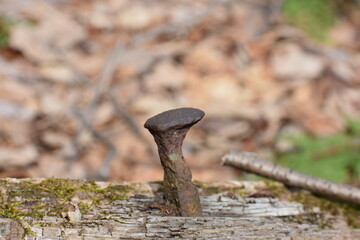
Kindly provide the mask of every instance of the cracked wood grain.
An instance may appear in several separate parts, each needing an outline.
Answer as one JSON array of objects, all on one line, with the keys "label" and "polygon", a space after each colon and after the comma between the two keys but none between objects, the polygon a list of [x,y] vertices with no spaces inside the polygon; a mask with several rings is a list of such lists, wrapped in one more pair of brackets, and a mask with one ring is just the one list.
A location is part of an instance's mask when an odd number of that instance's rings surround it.
[{"label": "cracked wood grain", "polygon": [[[265,186],[264,182],[248,182],[228,181],[208,184],[206,187],[224,189],[215,195],[204,195],[205,187],[198,187],[201,198],[203,217],[177,217],[163,216],[159,209],[152,208],[148,206],[164,194],[160,183],[136,183],[118,182],[114,183],[104,182],[95,182],[99,187],[104,188],[110,186],[118,187],[131,185],[133,188],[125,200],[105,201],[93,207],[86,212],[82,211],[80,220],[72,222],[60,216],[47,216],[42,220],[27,218],[22,219],[35,235],[26,234],[24,239],[31,240],[58,240],[62,239],[83,240],[100,239],[104,240],[119,239],[161,239],[165,238],[184,239],[312,239],[360,239],[360,229],[320,229],[316,223],[288,221],[287,218],[307,214],[301,203],[284,201],[274,198],[244,198],[238,195],[227,196],[229,189],[240,189],[247,195],[255,190]],[[13,219],[0,218],[0,239],[21,239],[24,232]],[[74,197],[80,201],[88,201],[88,195],[83,193]],[[41,179],[26,180],[12,179],[6,181],[22,182],[27,181],[39,182]],[[6,195],[6,191],[1,192]]]}]

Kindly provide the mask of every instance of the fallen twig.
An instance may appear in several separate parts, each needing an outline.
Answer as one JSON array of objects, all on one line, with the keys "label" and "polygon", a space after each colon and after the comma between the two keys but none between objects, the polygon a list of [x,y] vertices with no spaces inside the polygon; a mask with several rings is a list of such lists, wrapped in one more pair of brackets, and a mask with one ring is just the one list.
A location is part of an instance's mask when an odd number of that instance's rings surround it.
[{"label": "fallen twig", "polygon": [[285,185],[305,189],[317,194],[353,203],[360,204],[360,189],[345,184],[341,184],[323,179],[310,176],[275,164],[257,157],[254,153],[246,152],[238,152],[234,151],[223,156],[221,161],[223,165],[229,166],[275,180],[284,183]]},{"label": "fallen twig", "polygon": [[150,142],[140,130],[137,123],[136,122],[133,118],[121,104],[114,95],[114,94],[111,90],[109,95],[110,99],[110,100],[113,105],[116,115],[120,118],[124,120],[126,124],[130,127],[131,130],[139,139],[141,141],[145,144],[147,152],[154,158],[151,158],[157,161],[155,162],[158,162],[158,158],[157,153],[153,150],[151,142]]},{"label": "fallen twig", "polygon": [[102,143],[108,148],[108,151],[105,159],[99,171],[93,176],[92,176],[88,178],[95,179],[107,179],[109,176],[110,170],[110,166],[112,161],[115,157],[117,155],[118,151],[117,147],[105,136],[101,133],[95,130],[85,118],[81,112],[79,111],[75,111],[76,116],[77,115],[80,120],[82,124],[82,128],[83,128],[90,132],[94,137],[95,138]]}]

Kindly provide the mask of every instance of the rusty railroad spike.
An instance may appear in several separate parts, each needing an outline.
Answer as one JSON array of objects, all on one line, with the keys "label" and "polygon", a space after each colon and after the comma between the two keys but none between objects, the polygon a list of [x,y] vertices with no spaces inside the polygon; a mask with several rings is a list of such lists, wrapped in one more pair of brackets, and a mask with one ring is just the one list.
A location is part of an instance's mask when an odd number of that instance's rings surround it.
[{"label": "rusty railroad spike", "polygon": [[183,216],[201,216],[202,212],[200,203],[200,199],[196,187],[191,180],[192,176],[190,169],[184,159],[182,152],[182,144],[185,137],[190,128],[204,117],[204,112],[198,109],[192,108],[180,108],[163,112],[147,120],[144,127],[148,129],[153,136],[158,147],[158,150],[162,166],[164,170],[164,178],[165,198],[178,215]]}]

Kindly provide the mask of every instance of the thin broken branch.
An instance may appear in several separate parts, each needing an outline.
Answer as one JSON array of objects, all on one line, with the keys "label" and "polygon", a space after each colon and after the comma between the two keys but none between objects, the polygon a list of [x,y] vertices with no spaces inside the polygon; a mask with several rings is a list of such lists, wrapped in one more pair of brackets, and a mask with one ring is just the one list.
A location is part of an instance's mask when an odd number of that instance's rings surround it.
[{"label": "thin broken branch", "polygon": [[118,152],[117,147],[105,136],[101,133],[95,130],[88,122],[80,111],[75,111],[76,116],[77,115],[81,122],[83,130],[84,129],[85,129],[91,133],[97,140],[105,145],[108,149],[108,151],[105,159],[102,166],[98,172],[93,176],[89,178],[93,179],[106,179],[109,177],[110,171],[110,166],[113,159],[114,159]]},{"label": "thin broken branch", "polygon": [[272,179],[283,183],[288,186],[305,189],[317,194],[353,203],[360,204],[360,189],[345,184],[341,184],[315,177],[310,176],[275,164],[257,157],[254,153],[232,151],[224,156],[221,161],[222,165],[230,166],[238,169]]},{"label": "thin broken branch", "polygon": [[141,131],[137,123],[132,116],[128,112],[125,108],[117,99],[112,91],[110,91],[109,97],[112,104],[115,112],[118,117],[124,120],[131,130],[139,139],[146,147],[147,152],[154,158],[151,158],[157,161],[155,162],[158,162],[158,158],[157,154],[152,147],[151,143],[145,136]]}]

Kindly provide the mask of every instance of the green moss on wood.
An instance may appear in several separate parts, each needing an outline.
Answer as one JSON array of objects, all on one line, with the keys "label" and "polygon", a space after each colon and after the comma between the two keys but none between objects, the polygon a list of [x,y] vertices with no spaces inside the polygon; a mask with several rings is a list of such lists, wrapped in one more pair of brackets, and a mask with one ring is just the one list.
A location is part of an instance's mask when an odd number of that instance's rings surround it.
[{"label": "green moss on wood", "polygon": [[334,216],[342,216],[346,219],[349,226],[356,228],[360,228],[360,206],[356,204],[348,203],[336,200],[324,198],[302,191],[300,192],[292,193],[290,200],[298,201],[304,205],[304,207],[310,210],[314,208],[314,207],[318,207],[322,212],[326,212]]},{"label": "green moss on wood", "polygon": [[208,196],[215,195],[221,193],[229,193],[237,195],[240,197],[245,197],[248,195],[249,191],[246,190],[244,186],[234,186],[230,187],[224,186],[216,186],[214,185],[215,184],[197,181],[195,181],[197,180],[193,181],[196,187],[200,189],[200,194],[203,196]]},{"label": "green moss on wood", "polygon": [[[26,227],[24,222],[30,222],[35,225],[43,224],[42,220],[47,216],[56,216],[60,217],[62,212],[68,212],[66,206],[75,196],[81,200],[78,204],[80,210],[83,214],[88,212],[94,207],[104,202],[112,202],[118,200],[125,200],[134,187],[131,185],[110,185],[105,188],[99,187],[95,182],[91,181],[49,178],[38,182],[37,179],[16,181],[4,179],[0,179],[0,217],[13,219],[21,223],[24,228],[26,234],[32,233],[30,228]],[[72,223],[64,219],[63,223],[67,226]]]},{"label": "green moss on wood", "polygon": [[321,227],[326,227],[330,225],[330,224],[322,215],[312,211],[317,208],[323,213],[327,213],[334,216],[342,216],[346,219],[349,226],[356,228],[360,228],[360,207],[359,205],[336,200],[322,197],[320,196],[316,196],[308,191],[297,189],[290,190],[284,186],[276,182],[270,181],[266,181],[267,188],[271,190],[278,198],[282,199],[286,199],[289,201],[295,201],[300,203],[304,205],[305,209],[309,210],[309,214],[300,216],[294,216],[300,221],[305,219],[313,223],[317,224]]},{"label": "green moss on wood", "polygon": [[[54,216],[61,217],[61,212],[67,212],[66,205],[75,198],[79,199],[77,203],[82,214],[86,214],[100,204],[105,204],[120,200],[125,200],[139,188],[138,183],[126,184],[111,184],[104,188],[91,181],[62,179],[49,178],[44,180],[23,180],[17,181],[4,179],[0,180],[0,217],[13,219],[19,222],[24,229],[26,234],[31,234],[32,232],[28,225],[48,226],[43,219],[47,216]],[[246,197],[258,191],[265,189],[269,190],[275,194],[279,199],[301,202],[311,213],[288,218],[292,221],[299,222],[308,222],[317,224],[321,227],[328,227],[329,223],[322,213],[325,212],[335,216],[345,216],[350,227],[360,228],[360,206],[327,199],[315,196],[306,191],[292,191],[277,182],[270,181],[266,181],[265,184],[254,185],[254,189],[250,190],[244,186],[220,185],[195,181],[195,185],[200,189],[201,195],[207,196],[221,193],[227,195],[231,194],[238,197]],[[64,218],[63,226],[69,227],[74,224]],[[315,208],[319,208],[321,212],[311,211]]]}]

